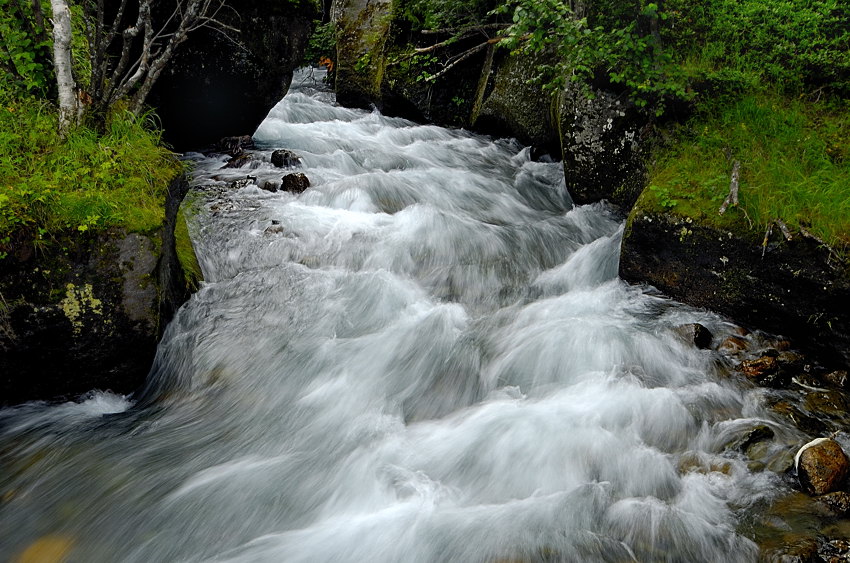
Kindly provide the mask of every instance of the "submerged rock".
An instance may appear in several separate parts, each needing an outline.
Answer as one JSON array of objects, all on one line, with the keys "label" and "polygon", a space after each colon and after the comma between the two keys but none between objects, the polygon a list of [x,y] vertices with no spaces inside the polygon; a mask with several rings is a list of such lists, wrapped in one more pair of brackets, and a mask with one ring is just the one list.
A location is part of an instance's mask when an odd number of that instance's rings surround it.
[{"label": "submerged rock", "polygon": [[686,341],[693,344],[699,349],[708,349],[711,345],[713,337],[712,333],[704,326],[698,323],[691,323],[676,327],[675,332]]},{"label": "submerged rock", "polygon": [[850,470],[850,461],[839,444],[834,440],[826,438],[819,438],[804,445],[798,452],[795,458],[795,465],[800,483],[804,490],[814,495],[820,495],[835,491],[841,486]]}]

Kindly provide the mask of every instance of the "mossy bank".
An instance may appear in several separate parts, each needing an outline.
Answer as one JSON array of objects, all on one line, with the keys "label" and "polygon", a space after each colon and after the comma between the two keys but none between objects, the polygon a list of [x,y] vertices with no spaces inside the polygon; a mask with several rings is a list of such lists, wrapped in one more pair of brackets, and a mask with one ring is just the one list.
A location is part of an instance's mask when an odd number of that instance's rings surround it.
[{"label": "mossy bank", "polygon": [[20,239],[14,252],[0,262],[0,374],[0,403],[8,405],[36,399],[48,400],[71,399],[96,388],[127,394],[141,385],[150,367],[161,332],[198,280],[182,266],[177,254],[177,246],[191,249],[191,241],[177,239],[186,231],[178,226],[178,206],[189,185],[181,174],[168,185],[164,209],[168,212],[159,228],[142,233],[116,227],[81,232],[76,230],[53,233],[50,244],[36,249],[30,240]]}]

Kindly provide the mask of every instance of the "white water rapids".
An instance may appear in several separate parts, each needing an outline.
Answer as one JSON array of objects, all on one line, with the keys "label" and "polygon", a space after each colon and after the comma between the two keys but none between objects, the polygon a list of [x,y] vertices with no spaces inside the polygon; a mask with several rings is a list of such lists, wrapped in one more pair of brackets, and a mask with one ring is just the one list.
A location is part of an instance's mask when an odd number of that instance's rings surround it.
[{"label": "white water rapids", "polygon": [[197,183],[206,184],[252,176],[279,180],[282,173],[268,162],[272,148],[285,147],[299,154],[312,187],[302,194],[269,193],[252,184],[213,201],[199,198],[192,230],[206,281],[168,327],[146,388],[132,399],[99,392],[81,403],[25,405],[0,412],[0,557],[12,557],[47,537],[70,549],[69,561],[369,562],[624,561],[754,561],[759,550],[737,530],[746,512],[782,487],[776,473],[748,471],[745,457],[722,448],[732,435],[759,422],[769,424],[787,441],[800,437],[766,414],[759,392],[723,375],[719,353],[696,348],[675,334],[676,325],[699,321],[721,338],[734,328],[719,317],[679,305],[617,279],[617,260],[623,224],[602,205],[571,207],[558,163],[534,162],[518,144],[333,106],[331,94],[297,83],[255,133],[265,162],[255,169],[219,170],[225,159],[197,155]]}]

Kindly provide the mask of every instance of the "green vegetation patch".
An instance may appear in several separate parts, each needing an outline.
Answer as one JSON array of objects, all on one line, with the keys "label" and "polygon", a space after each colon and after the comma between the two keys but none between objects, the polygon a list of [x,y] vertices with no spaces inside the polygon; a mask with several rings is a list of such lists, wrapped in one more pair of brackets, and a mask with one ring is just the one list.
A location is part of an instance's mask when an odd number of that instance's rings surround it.
[{"label": "green vegetation patch", "polygon": [[149,232],[161,226],[164,216],[164,201],[168,183],[179,171],[181,166],[160,142],[160,135],[149,115],[138,118],[118,107],[107,116],[101,131],[86,126],[75,128],[63,142],[58,135],[55,109],[50,103],[32,98],[20,98],[0,89],[0,257],[4,256],[13,234],[24,233],[37,243],[46,243],[56,233],[71,230],[85,231],[119,226],[133,232]]},{"label": "green vegetation patch", "polygon": [[[777,220],[784,222],[793,233],[802,227],[845,255],[850,249],[850,146],[846,141],[850,136],[850,114],[845,107],[804,101],[767,93],[751,93],[727,104],[712,104],[675,135],[675,139],[661,151],[650,171],[649,186],[642,197],[640,205],[649,205],[685,216],[702,219],[708,224],[734,230],[749,230],[761,237],[769,224]],[[731,174],[735,160],[740,161],[739,206],[730,208],[722,217],[718,212],[730,189]]]}]

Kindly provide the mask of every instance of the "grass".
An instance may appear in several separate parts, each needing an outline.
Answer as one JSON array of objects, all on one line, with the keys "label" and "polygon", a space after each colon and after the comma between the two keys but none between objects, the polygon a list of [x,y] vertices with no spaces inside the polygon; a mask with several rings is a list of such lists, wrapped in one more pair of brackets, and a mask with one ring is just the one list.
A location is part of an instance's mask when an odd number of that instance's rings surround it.
[{"label": "grass", "polygon": [[[850,146],[846,141],[850,136],[850,113],[847,108],[822,102],[812,102],[768,92],[751,91],[733,99],[726,98],[720,103],[704,103],[701,113],[674,135],[674,140],[660,151],[650,171],[649,186],[640,205],[652,205],[701,220],[721,228],[752,230],[762,236],[768,224],[778,219],[784,221],[793,232],[803,227],[846,256],[850,250]],[[730,209],[722,218],[717,211],[729,191],[730,177],[734,159],[741,161],[739,207]]]},{"label": "grass", "polygon": [[64,141],[57,135],[56,110],[49,103],[33,98],[17,98],[0,89],[0,258],[4,257],[13,236],[24,234],[37,244],[48,243],[56,233],[76,230],[80,232],[117,227],[133,232],[149,232],[161,226],[164,216],[164,200],[168,183],[180,169],[180,165],[160,142],[160,135],[149,115],[138,119],[125,110],[116,109],[108,117],[101,133],[90,127],[78,127]]}]

